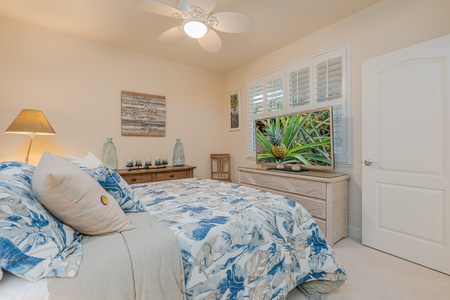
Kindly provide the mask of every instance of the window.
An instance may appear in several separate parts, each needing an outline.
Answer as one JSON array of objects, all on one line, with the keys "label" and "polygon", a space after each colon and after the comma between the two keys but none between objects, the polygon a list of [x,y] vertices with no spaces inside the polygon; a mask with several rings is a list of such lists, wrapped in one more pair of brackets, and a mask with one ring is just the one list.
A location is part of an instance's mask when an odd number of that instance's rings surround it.
[{"label": "window", "polygon": [[249,106],[248,115],[248,152],[249,156],[255,156],[255,131],[254,126],[255,120],[279,115],[287,114],[329,106],[333,106],[334,132],[334,141],[335,161],[339,164],[350,164],[350,138],[348,122],[349,110],[347,91],[346,85],[350,82],[347,77],[347,49],[347,45],[325,53],[297,63],[253,80],[248,83],[248,102]]}]

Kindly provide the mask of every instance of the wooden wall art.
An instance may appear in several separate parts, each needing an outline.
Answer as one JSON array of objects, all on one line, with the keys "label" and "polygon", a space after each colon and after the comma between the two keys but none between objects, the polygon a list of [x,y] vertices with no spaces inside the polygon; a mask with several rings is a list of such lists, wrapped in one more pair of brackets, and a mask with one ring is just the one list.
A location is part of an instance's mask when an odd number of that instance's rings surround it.
[{"label": "wooden wall art", "polygon": [[121,98],[122,136],[143,136],[164,137],[166,129],[166,100],[165,96],[161,96],[134,92],[126,91],[121,91]]}]

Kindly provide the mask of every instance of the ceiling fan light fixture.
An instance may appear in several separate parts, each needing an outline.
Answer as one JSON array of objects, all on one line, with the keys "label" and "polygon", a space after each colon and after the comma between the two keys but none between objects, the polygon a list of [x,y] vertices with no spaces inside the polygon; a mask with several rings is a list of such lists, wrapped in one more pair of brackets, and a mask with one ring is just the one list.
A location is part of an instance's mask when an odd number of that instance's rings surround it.
[{"label": "ceiling fan light fixture", "polygon": [[188,18],[190,19],[186,19],[183,23],[183,28],[186,34],[191,37],[196,39],[201,38],[207,33],[208,29],[206,25],[204,20],[201,18]]}]

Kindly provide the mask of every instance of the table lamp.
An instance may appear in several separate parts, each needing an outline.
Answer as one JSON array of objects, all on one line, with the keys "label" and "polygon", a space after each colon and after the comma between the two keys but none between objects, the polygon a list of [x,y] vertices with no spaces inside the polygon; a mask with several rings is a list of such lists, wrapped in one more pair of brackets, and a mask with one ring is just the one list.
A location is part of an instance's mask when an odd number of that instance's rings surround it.
[{"label": "table lamp", "polygon": [[26,163],[28,163],[30,150],[33,140],[36,135],[54,135],[56,134],[54,130],[44,115],[42,111],[38,110],[28,109],[23,109],[14,120],[6,130],[5,133],[23,134],[27,134],[30,138],[30,142],[25,160]]}]

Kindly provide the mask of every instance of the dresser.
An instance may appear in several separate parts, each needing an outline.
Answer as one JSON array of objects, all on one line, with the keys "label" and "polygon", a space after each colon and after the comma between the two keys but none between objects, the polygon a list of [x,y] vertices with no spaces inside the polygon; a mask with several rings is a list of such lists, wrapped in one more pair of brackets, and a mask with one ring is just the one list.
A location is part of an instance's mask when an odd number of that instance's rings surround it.
[{"label": "dresser", "polygon": [[324,234],[329,244],[332,245],[340,239],[347,236],[348,218],[348,182],[349,176],[345,174],[313,171],[299,172],[295,172],[272,170],[258,168],[238,167],[239,183],[248,186],[255,187],[287,196],[299,203],[311,214]]},{"label": "dresser", "polygon": [[132,184],[152,182],[168,180],[180,179],[189,178],[193,178],[195,166],[190,166],[186,165],[181,167],[177,167],[169,166],[161,168],[151,168],[145,169],[145,168],[130,170],[126,169],[122,169],[116,170],[119,174],[128,184]]}]

